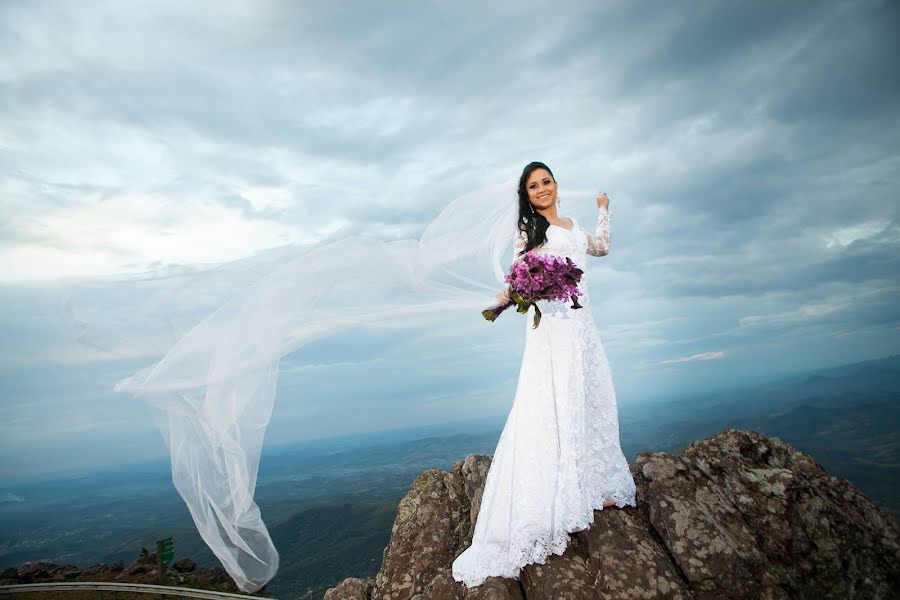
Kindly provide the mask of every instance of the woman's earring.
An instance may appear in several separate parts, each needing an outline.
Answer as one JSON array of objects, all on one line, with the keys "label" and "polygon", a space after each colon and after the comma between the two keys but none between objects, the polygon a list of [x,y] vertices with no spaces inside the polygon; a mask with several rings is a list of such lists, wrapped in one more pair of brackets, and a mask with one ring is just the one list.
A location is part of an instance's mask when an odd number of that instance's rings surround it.
[{"label": "woman's earring", "polygon": [[556,199],[556,203],[558,207],[560,204],[560,198],[558,194],[557,194]]}]

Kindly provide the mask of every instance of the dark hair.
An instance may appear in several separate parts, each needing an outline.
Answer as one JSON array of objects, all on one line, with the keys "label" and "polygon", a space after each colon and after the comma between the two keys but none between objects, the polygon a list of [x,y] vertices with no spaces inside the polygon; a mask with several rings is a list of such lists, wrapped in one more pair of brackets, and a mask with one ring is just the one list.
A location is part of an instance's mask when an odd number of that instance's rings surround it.
[{"label": "dark hair", "polygon": [[542,162],[535,161],[526,165],[519,180],[518,190],[519,208],[519,214],[517,223],[518,229],[526,235],[527,244],[521,254],[547,242],[546,232],[550,224],[546,218],[534,210],[530,202],[526,186],[531,173],[538,168],[547,170],[555,181],[552,171]]}]

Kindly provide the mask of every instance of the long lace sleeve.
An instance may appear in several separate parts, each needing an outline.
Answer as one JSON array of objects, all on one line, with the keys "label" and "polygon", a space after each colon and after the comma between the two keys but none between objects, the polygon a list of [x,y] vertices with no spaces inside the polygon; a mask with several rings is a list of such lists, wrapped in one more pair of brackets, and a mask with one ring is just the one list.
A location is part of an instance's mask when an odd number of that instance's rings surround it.
[{"label": "long lace sleeve", "polygon": [[591,234],[585,231],[587,239],[587,254],[594,256],[604,256],[609,253],[610,243],[610,228],[611,212],[608,207],[600,207],[595,234]]}]

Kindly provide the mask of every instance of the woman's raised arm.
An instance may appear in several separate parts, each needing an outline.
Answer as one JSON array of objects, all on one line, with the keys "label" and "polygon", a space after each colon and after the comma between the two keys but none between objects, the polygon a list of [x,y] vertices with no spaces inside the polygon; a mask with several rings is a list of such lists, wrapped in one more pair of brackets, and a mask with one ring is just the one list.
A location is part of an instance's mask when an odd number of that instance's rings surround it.
[{"label": "woman's raised arm", "polygon": [[611,212],[609,208],[601,205],[599,209],[599,213],[595,233],[592,234],[583,229],[587,238],[587,254],[594,256],[604,256],[609,253],[610,243],[610,224]]}]

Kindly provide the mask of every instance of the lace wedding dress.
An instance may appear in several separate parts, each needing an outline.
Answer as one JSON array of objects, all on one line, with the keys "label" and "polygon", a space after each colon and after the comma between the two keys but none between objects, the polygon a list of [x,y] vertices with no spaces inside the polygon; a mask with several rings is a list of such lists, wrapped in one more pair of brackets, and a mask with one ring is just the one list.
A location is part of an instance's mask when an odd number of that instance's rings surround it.
[{"label": "lace wedding dress", "polygon": [[[616,397],[608,361],[591,313],[587,285],[583,278],[578,287],[585,293],[578,299],[583,308],[571,309],[571,301],[537,301],[543,315],[539,327],[532,329],[533,313],[525,314],[526,342],[514,402],[493,454],[470,547],[456,558],[451,568],[454,579],[474,588],[488,577],[495,576],[518,579],[521,567],[533,563],[543,563],[550,554],[562,554],[569,543],[569,533],[586,529],[594,520],[594,510],[602,510],[604,501],[612,498],[617,507],[635,506],[635,484],[620,446]],[[601,206],[595,234],[588,233],[572,218],[572,229],[551,225],[547,231],[547,242],[532,252],[568,256],[585,271],[587,255],[602,256],[608,253],[610,241],[610,210]],[[525,239],[517,231],[514,241],[516,256],[525,245]]]}]

